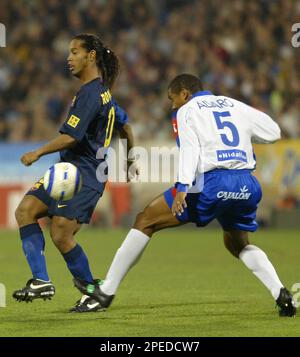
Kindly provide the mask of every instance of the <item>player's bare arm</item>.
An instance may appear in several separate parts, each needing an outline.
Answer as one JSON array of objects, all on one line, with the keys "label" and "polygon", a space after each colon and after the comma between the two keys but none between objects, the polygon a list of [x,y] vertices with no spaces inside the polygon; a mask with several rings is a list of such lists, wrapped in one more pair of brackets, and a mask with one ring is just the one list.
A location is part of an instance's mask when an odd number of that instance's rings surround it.
[{"label": "player's bare arm", "polygon": [[29,152],[25,154],[21,157],[21,161],[25,166],[29,166],[33,163],[37,161],[43,156],[52,153],[60,151],[65,149],[70,148],[76,144],[76,140],[72,137],[70,135],[64,134],[59,135],[59,136],[47,143],[43,146],[35,151]]},{"label": "player's bare arm", "polygon": [[119,135],[121,139],[123,139],[127,140],[127,158],[129,159],[128,155],[129,155],[130,150],[134,147],[134,138],[132,128],[130,124],[126,123],[119,129]]},{"label": "player's bare arm", "polygon": [[126,155],[127,159],[127,180],[128,182],[132,180],[135,176],[139,176],[140,174],[140,168],[137,166],[135,157],[130,157],[129,153],[134,146],[134,138],[132,128],[130,124],[126,123],[126,124],[122,126],[119,130],[119,135],[121,139],[123,139],[127,140],[127,151]]}]

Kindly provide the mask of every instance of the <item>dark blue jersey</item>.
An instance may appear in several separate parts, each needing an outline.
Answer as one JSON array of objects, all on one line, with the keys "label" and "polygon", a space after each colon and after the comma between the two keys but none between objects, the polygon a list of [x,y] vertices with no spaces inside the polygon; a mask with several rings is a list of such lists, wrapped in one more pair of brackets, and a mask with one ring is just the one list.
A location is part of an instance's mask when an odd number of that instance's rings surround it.
[{"label": "dark blue jersey", "polygon": [[82,86],[74,98],[69,112],[68,117],[60,129],[60,133],[67,134],[74,138],[77,142],[75,146],[69,149],[61,151],[60,155],[63,162],[70,162],[77,166],[81,172],[83,177],[83,184],[97,190],[101,191],[103,186],[98,181],[96,175],[96,171],[99,164],[105,160],[97,159],[96,155],[99,148],[108,148],[110,144],[114,128],[118,129],[128,122],[128,117],[126,112],[118,106],[108,90],[101,82],[99,77]]}]

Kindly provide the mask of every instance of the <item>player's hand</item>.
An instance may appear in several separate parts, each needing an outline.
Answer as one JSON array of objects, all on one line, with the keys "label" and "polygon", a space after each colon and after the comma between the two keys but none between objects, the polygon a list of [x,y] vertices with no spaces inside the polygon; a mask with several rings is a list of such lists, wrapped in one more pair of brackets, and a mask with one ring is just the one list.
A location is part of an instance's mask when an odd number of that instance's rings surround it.
[{"label": "player's hand", "polygon": [[176,215],[176,214],[180,216],[182,214],[184,210],[187,206],[187,204],[185,200],[187,193],[185,192],[177,192],[177,193],[174,199],[172,207],[172,213],[175,217]]},{"label": "player's hand", "polygon": [[137,182],[139,179],[140,172],[140,168],[138,162],[135,160],[127,160],[127,182],[130,182],[136,177]]},{"label": "player's hand", "polygon": [[25,154],[21,157],[21,162],[26,166],[30,166],[30,165],[38,160],[39,160],[40,157],[36,151],[32,151]]}]

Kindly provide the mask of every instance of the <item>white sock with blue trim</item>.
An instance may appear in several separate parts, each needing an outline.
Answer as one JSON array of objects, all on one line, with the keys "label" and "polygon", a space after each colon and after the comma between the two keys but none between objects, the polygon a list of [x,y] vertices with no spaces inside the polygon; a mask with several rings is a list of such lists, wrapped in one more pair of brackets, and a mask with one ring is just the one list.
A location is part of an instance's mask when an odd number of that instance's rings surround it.
[{"label": "white sock with blue trim", "polygon": [[121,246],[115,255],[112,263],[107,274],[104,282],[101,286],[101,290],[108,295],[113,295],[117,292],[118,287],[125,276],[132,266],[135,265],[138,260],[142,254],[148,243],[150,238],[142,232],[136,229],[131,229],[127,235]]},{"label": "white sock with blue trim", "polygon": [[240,252],[239,257],[243,262],[253,273],[269,290],[276,301],[280,293],[280,290],[283,286],[273,266],[269,260],[266,254],[259,248],[253,245],[248,245]]}]

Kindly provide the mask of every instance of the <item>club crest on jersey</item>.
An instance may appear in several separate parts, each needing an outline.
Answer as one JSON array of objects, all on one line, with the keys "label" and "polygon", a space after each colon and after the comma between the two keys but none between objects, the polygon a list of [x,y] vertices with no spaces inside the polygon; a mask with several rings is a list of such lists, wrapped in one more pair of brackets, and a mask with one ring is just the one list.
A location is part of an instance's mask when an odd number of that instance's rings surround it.
[{"label": "club crest on jersey", "polygon": [[248,190],[248,189],[245,184],[241,189],[240,187],[240,192],[233,192],[219,191],[217,194],[217,198],[222,198],[222,201],[225,201],[229,199],[236,200],[247,200],[250,198],[251,194],[252,193],[247,192]]},{"label": "club crest on jersey", "polygon": [[173,129],[175,136],[178,136],[178,132],[177,123],[176,119],[172,119],[172,123]]},{"label": "club crest on jersey", "polygon": [[67,120],[67,124],[74,128],[76,128],[79,122],[80,122],[80,118],[76,117],[75,115],[71,115],[68,121]]},{"label": "club crest on jersey", "polygon": [[173,115],[172,120],[172,124],[173,130],[177,145],[178,145],[179,148],[180,145],[179,139],[178,128],[176,115]]},{"label": "club crest on jersey", "polygon": [[44,178],[42,178],[37,182],[35,183],[33,187],[30,188],[30,191],[35,191],[37,190],[42,186],[44,182]]}]

